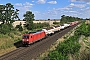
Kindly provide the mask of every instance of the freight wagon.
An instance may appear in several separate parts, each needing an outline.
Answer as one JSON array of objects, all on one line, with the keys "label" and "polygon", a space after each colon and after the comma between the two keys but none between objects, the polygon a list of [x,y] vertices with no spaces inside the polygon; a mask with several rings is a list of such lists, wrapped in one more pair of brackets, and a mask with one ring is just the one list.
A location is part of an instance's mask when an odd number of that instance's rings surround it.
[{"label": "freight wagon", "polygon": [[44,28],[41,30],[45,31],[46,35],[50,35],[54,34],[54,30],[53,27],[48,27],[50,28]]},{"label": "freight wagon", "polygon": [[61,31],[60,30],[60,26],[55,26],[53,27],[54,31],[55,32]]}]

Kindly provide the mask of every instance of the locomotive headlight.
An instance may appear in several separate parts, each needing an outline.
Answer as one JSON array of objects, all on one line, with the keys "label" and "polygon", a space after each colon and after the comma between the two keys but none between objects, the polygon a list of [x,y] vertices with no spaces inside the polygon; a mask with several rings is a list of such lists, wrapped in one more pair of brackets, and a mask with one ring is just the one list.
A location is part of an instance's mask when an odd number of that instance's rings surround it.
[{"label": "locomotive headlight", "polygon": [[24,39],[21,40],[24,41]]},{"label": "locomotive headlight", "polygon": [[27,41],[29,41],[28,38]]}]

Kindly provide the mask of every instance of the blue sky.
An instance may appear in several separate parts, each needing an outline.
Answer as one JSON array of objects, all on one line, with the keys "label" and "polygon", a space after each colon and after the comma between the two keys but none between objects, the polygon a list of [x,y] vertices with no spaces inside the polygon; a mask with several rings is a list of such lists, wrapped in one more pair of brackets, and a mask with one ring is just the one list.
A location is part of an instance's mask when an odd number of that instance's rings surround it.
[{"label": "blue sky", "polygon": [[0,4],[3,4],[10,3],[14,5],[15,9],[19,9],[20,11],[19,10],[19,15],[20,19],[23,19],[23,13],[24,15],[26,11],[32,11],[34,13],[35,17],[35,19],[60,19],[62,15],[71,16],[83,18],[90,18],[90,0],[0,0]]}]

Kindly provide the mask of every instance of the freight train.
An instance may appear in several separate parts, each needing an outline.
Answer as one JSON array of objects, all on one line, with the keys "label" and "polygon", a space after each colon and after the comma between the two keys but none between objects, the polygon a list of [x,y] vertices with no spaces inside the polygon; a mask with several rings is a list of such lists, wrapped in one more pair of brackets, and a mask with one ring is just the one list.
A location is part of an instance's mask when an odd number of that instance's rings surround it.
[{"label": "freight train", "polygon": [[58,26],[55,26],[47,28],[43,28],[42,30],[34,32],[30,32],[26,34],[23,34],[22,39],[22,44],[24,45],[28,45],[35,42],[47,37],[47,36],[51,36],[51,35],[55,34],[55,33],[65,29],[66,28],[73,26],[79,23],[78,21],[74,21],[76,22],[71,22],[67,24],[63,24]]}]

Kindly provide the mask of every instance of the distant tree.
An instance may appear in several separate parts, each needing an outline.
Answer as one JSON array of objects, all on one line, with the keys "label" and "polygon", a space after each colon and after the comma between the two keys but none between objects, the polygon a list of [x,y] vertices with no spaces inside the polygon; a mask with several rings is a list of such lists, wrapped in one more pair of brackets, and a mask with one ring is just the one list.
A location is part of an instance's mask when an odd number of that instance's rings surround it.
[{"label": "distant tree", "polygon": [[50,20],[49,18],[48,20]]},{"label": "distant tree", "polygon": [[19,19],[18,19],[19,21],[21,20]]},{"label": "distant tree", "polygon": [[66,16],[64,15],[61,16],[62,18]]},{"label": "distant tree", "polygon": [[34,22],[34,14],[30,11],[26,11],[26,14],[23,15],[24,19],[22,20],[26,21],[26,25],[27,29],[32,30],[34,27],[33,20]]},{"label": "distant tree", "polygon": [[61,18],[60,23],[63,23],[61,24],[65,23],[65,19],[66,21],[65,16],[66,15],[62,15]]}]

